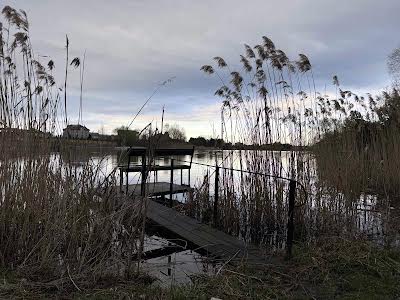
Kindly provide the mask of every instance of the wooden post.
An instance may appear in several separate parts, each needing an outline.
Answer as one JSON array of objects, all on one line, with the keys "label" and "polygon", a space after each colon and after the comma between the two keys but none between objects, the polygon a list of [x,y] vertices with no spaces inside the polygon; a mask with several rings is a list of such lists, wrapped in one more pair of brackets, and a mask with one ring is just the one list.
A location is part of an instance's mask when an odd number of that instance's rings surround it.
[{"label": "wooden post", "polygon": [[[172,262],[171,255],[169,255],[167,259],[168,259],[168,267],[167,272],[168,276],[171,276],[172,275],[171,260]],[[168,247],[169,246],[172,244],[168,243]]]},{"label": "wooden post", "polygon": [[193,159],[194,151],[195,147],[193,146],[191,154],[190,164],[190,168],[188,170],[188,184],[187,184],[190,188],[191,183],[190,182],[190,176],[192,163]]},{"label": "wooden post", "polygon": [[289,185],[289,200],[288,215],[287,236],[287,258],[290,259],[292,255],[292,249],[294,234],[294,215],[295,201],[296,185],[296,181],[292,180],[290,180]]},{"label": "wooden post", "polygon": [[143,196],[145,195],[146,179],[146,155],[142,155],[141,159],[142,159],[141,179],[141,196]]},{"label": "wooden post", "polygon": [[123,190],[122,190],[123,188],[123,173],[122,166],[119,171],[120,179],[120,191],[122,194]]},{"label": "wooden post", "polygon": [[125,174],[126,185],[125,190],[126,195],[128,195],[129,181],[128,175],[128,171],[126,171]]},{"label": "wooden post", "polygon": [[128,162],[126,172],[126,195],[128,195],[129,183],[129,178],[128,178],[130,163],[130,154],[128,151]]},{"label": "wooden post", "polygon": [[183,185],[183,169],[181,169],[180,173],[181,177],[180,175],[181,182],[181,185]]},{"label": "wooden post", "polygon": [[171,165],[170,182],[170,192],[169,207],[172,207],[173,205],[173,179],[174,163],[174,159],[171,159]]},{"label": "wooden post", "polygon": [[214,201],[214,206],[213,210],[214,224],[215,227],[218,227],[218,211],[219,193],[219,167],[216,163],[215,176],[215,182]]}]

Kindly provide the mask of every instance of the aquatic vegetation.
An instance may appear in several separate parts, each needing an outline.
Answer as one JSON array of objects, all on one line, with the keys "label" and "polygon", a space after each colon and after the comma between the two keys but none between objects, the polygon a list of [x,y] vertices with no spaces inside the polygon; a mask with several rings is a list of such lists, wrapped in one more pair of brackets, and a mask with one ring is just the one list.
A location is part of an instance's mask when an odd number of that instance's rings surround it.
[{"label": "aquatic vegetation", "polygon": [[[316,89],[311,62],[305,54],[299,54],[298,60],[292,60],[268,38],[264,36],[260,44],[253,47],[244,44],[245,52],[240,57],[240,64],[232,67],[221,57],[214,57],[214,65],[204,65],[200,70],[213,77],[223,85],[214,93],[221,99],[221,137],[225,142],[253,145],[268,145],[276,143],[289,143],[297,146],[308,145],[311,152],[294,151],[294,152],[255,150],[225,151],[220,167],[222,171],[218,207],[221,228],[244,239],[273,249],[284,246],[288,211],[288,181],[281,178],[297,180],[304,188],[297,187],[295,218],[296,222],[296,239],[313,242],[326,235],[354,237],[360,235],[365,235],[383,242],[392,242],[397,239],[393,223],[397,218],[395,211],[390,212],[392,206],[396,205],[398,185],[397,164],[400,146],[398,139],[398,92],[385,93],[381,96],[360,96],[348,90],[343,90],[337,76],[333,76],[333,93],[319,93]],[[196,200],[196,194],[191,201],[201,201],[201,207],[213,207],[214,198],[210,197],[206,206],[204,196]],[[209,185],[202,185],[198,191],[198,195],[215,194],[213,190],[206,192],[201,189],[209,189]]]},{"label": "aquatic vegetation", "polygon": [[[29,25],[26,13],[7,6],[1,11],[5,22],[0,24],[0,226],[0,268],[14,272],[27,279],[53,282],[53,287],[64,285],[72,285],[79,290],[78,282],[83,278],[88,282],[96,282],[103,277],[111,275],[129,278],[138,272],[138,267],[132,259],[133,255],[140,254],[142,250],[144,217],[142,201],[125,201],[116,188],[116,179],[113,173],[104,178],[98,165],[87,163],[77,166],[64,159],[70,157],[68,147],[63,147],[64,155],[55,155],[53,151],[54,144],[62,143],[61,139],[52,136],[59,125],[60,107],[60,90],[53,76],[55,64],[51,58],[45,66],[33,51],[29,35]],[[67,112],[67,72],[64,90],[65,94],[64,105],[65,123],[68,123]],[[67,53],[67,70],[70,65],[76,67],[80,65],[80,60],[76,58],[69,62]]]}]

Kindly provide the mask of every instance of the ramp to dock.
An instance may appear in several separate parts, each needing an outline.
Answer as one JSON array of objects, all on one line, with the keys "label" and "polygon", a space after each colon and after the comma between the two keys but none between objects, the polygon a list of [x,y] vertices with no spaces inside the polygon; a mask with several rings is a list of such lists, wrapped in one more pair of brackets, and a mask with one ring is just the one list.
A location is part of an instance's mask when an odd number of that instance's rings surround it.
[{"label": "ramp to dock", "polygon": [[184,215],[171,208],[167,207],[152,200],[148,199],[147,206],[147,218],[163,228],[175,234],[177,237],[185,240],[208,254],[208,256],[231,262],[246,261],[246,263],[261,264],[271,263],[271,257],[263,254],[258,247],[246,244],[237,238],[204,224],[200,223],[195,219]]}]

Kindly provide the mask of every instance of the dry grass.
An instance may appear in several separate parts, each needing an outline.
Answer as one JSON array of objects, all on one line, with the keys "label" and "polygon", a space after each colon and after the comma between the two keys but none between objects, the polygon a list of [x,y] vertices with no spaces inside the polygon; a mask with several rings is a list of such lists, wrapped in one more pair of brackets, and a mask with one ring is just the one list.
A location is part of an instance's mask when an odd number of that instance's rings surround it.
[{"label": "dry grass", "polygon": [[[221,119],[221,136],[225,141],[234,144],[238,142],[255,146],[276,143],[290,143],[294,145],[313,145],[312,152],[275,152],[262,150],[233,152],[225,151],[220,165],[229,169],[235,167],[240,172],[222,171],[219,195],[219,225],[226,231],[254,243],[259,243],[269,248],[284,247],[287,219],[288,183],[284,180],[246,173],[246,171],[262,173],[297,180],[305,187],[308,197],[299,189],[296,196],[296,239],[315,243],[319,237],[332,236],[354,237],[362,235],[374,238],[381,242],[396,241],[396,230],[391,229],[398,218],[396,211],[391,211],[391,206],[396,206],[399,183],[398,162],[400,143],[398,137],[399,123],[398,92],[386,93],[379,97],[360,96],[341,87],[337,76],[333,76],[334,97],[316,91],[311,63],[302,53],[296,61],[291,60],[267,38],[263,36],[262,43],[252,48],[247,45],[238,65],[231,66],[221,57],[214,57],[215,66],[206,65],[201,68],[205,73],[215,76],[222,85],[214,94],[222,98]],[[198,194],[202,196],[191,200],[200,204],[189,204],[204,210],[213,207],[213,190],[206,184],[199,188]],[[198,217],[202,218],[206,214],[200,213]],[[210,182],[214,180],[211,171]]]},{"label": "dry grass", "polygon": [[[116,186],[116,179],[113,173],[106,177],[102,176],[100,167],[89,162],[79,166],[71,164],[68,147],[62,147],[63,154],[53,152],[54,143],[63,143],[50,136],[59,126],[58,119],[60,114],[59,91],[52,73],[55,63],[50,60],[45,67],[36,57],[30,42],[28,21],[25,13],[6,6],[3,10],[4,23],[0,25],[0,153],[0,268],[6,272],[10,272],[29,283],[33,289],[66,290],[71,289],[82,290],[99,282],[104,278],[112,276],[126,280],[138,274],[138,265],[131,259],[136,253],[141,251],[143,243],[143,201],[129,201],[121,197]],[[1,294],[8,288],[6,284],[2,288]]]},{"label": "dry grass", "polygon": [[35,141],[35,147],[41,147],[40,155],[26,156],[22,158],[8,157],[7,147],[3,142],[1,148],[3,155],[0,164],[0,262],[2,267],[16,272],[25,278],[34,279],[46,282],[56,280],[73,282],[72,277],[78,282],[82,279],[95,282],[100,278],[111,275],[129,277],[138,271],[131,258],[140,248],[140,237],[143,225],[142,218],[141,202],[125,201],[119,194],[112,176],[106,181],[101,180],[99,167],[88,163],[80,167],[72,166],[67,162],[61,161],[60,155],[51,155],[45,140]]}]

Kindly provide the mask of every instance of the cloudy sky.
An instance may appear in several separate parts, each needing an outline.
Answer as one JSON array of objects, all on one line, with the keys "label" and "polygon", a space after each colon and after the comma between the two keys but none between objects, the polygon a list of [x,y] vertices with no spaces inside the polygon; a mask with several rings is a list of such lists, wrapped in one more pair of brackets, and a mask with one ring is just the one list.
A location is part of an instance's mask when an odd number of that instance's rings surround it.
[{"label": "cloudy sky", "polygon": [[[288,0],[234,1],[204,0],[200,1],[178,0],[84,0],[2,0],[2,4],[25,10],[28,14],[32,41],[37,54],[50,56],[54,59],[61,81],[65,56],[65,34],[69,36],[72,57],[86,55],[83,122],[94,132],[103,127],[108,134],[116,127],[128,124],[145,101],[162,82],[174,76],[174,81],[160,88],[131,127],[141,128],[151,121],[159,124],[163,106],[165,107],[165,118],[168,123],[176,123],[185,128],[188,136],[206,135],[210,136],[219,131],[219,101],[213,95],[218,83],[214,78],[205,76],[199,69],[202,65],[211,63],[212,57],[221,56],[234,66],[243,50],[243,43],[254,45],[260,43],[263,34],[269,37],[293,59],[300,53],[308,54],[313,65],[317,86],[321,89],[331,85],[333,75],[337,74],[343,87],[361,92],[376,91],[389,85],[386,64],[387,55],[396,47],[400,46],[400,35],[399,0]],[[79,75],[76,70],[70,81],[70,100],[69,109],[70,123],[76,122],[78,113]]]}]

